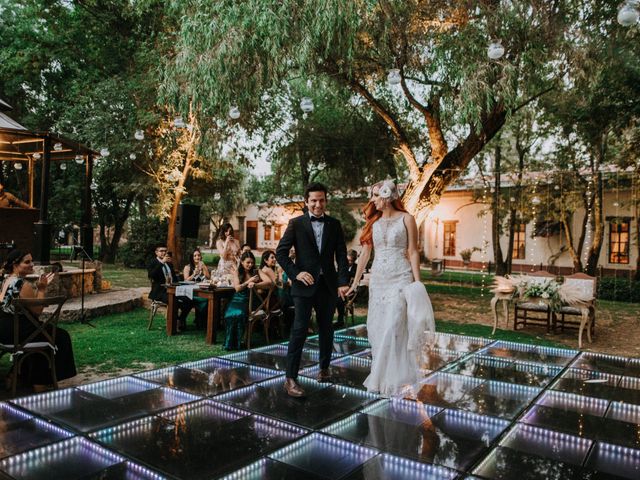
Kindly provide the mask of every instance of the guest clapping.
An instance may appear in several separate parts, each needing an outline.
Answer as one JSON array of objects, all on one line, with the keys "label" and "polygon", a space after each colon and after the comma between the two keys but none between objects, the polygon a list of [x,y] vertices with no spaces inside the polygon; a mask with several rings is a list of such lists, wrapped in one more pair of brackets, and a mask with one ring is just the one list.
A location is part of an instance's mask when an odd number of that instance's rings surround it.
[{"label": "guest clapping", "polygon": [[211,276],[208,268],[203,261],[202,253],[199,249],[195,249],[191,255],[188,264],[184,266],[183,272],[184,280],[187,281],[201,282],[210,279]]}]

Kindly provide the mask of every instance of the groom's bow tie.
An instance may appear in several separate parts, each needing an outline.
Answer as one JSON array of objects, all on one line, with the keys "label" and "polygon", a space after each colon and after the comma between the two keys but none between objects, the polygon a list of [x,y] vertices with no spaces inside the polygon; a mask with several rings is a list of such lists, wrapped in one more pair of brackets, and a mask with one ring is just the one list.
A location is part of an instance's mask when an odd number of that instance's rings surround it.
[{"label": "groom's bow tie", "polygon": [[318,217],[311,215],[310,217],[312,222],[325,222],[325,218],[324,216]]}]

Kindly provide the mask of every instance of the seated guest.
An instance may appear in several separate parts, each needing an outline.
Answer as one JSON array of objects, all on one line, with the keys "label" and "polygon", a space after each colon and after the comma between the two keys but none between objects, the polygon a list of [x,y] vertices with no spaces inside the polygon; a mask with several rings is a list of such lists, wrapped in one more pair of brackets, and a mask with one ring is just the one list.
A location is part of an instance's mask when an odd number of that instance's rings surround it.
[{"label": "seated guest", "polygon": [[[152,285],[149,295],[150,299],[164,303],[168,303],[168,299],[166,285],[178,282],[177,276],[173,268],[171,255],[167,255],[167,248],[165,244],[158,244],[155,250],[155,258],[151,260],[147,267],[148,277],[151,281]],[[179,311],[178,324],[178,330],[182,330],[186,328],[186,319],[193,303],[187,297],[176,297]]]},{"label": "seated guest", "polygon": [[[348,268],[349,278],[349,283],[352,283],[356,273],[357,267],[357,263],[356,263],[358,255],[355,250],[350,250],[347,255]],[[338,317],[335,327],[340,328],[344,327],[345,307],[346,301],[338,297],[337,306]]]},{"label": "seated guest", "polygon": [[31,208],[29,204],[19,199],[10,193],[5,191],[2,183],[0,183],[0,208],[8,208],[12,207],[23,208]]},{"label": "seated guest", "polygon": [[258,273],[255,268],[255,256],[250,252],[245,252],[240,259],[240,264],[236,272],[233,276],[233,284],[235,292],[228,306],[224,316],[226,329],[225,341],[224,346],[225,350],[231,350],[240,349],[244,334],[249,311],[249,291],[256,286],[262,288],[267,286],[268,282],[262,282]]},{"label": "seated guest", "polygon": [[[47,286],[56,274],[41,275],[35,283],[35,289],[32,283],[26,280],[26,276],[33,273],[33,261],[30,253],[14,249],[8,256],[3,268],[5,274],[7,275],[0,291],[0,341],[4,344],[14,344],[14,308],[12,301],[18,298],[25,299],[44,298]],[[57,351],[54,357],[57,380],[62,380],[76,376],[76,370],[71,341],[70,337],[67,331],[57,327],[56,332],[56,341]],[[23,374],[30,374],[31,378],[24,378],[26,382],[32,385],[35,391],[47,390],[52,383],[51,371],[47,359],[41,355],[33,355],[25,359],[22,370]],[[35,331],[36,327],[26,316],[21,315],[19,319],[19,341],[25,340]],[[33,342],[45,342],[49,341],[44,335],[40,334],[32,339]],[[42,307],[31,310],[34,315],[38,315],[43,311]]]},{"label": "seated guest", "polygon": [[267,287],[277,287],[277,291],[273,293],[269,303],[269,309],[270,311],[280,306],[280,298],[283,292],[282,284],[279,281],[277,269],[277,264],[275,254],[272,250],[265,250],[262,255],[259,273],[262,283],[266,283]]},{"label": "seated guest", "polygon": [[[212,278],[206,265],[203,261],[201,252],[199,249],[195,249],[189,259],[189,263],[184,267],[183,271],[184,281],[193,281],[199,283]],[[200,328],[206,325],[208,301],[204,298],[194,296],[193,301],[195,312],[195,323],[198,328]]]}]

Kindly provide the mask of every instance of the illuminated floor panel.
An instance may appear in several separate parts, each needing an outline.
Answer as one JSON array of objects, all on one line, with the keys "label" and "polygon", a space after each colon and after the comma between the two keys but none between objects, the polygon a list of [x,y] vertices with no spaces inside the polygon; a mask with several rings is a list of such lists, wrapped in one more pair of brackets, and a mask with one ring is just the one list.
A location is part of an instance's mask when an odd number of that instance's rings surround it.
[{"label": "illuminated floor panel", "polygon": [[278,344],[52,392],[18,398],[0,404],[0,479],[202,479],[266,480],[295,479],[389,480],[448,479],[640,479],[640,360],[441,333],[428,335],[418,363],[425,378],[405,391],[407,399],[383,397],[366,392],[362,383],[370,372],[371,354],[364,325],[338,331],[334,339],[330,383],[317,383],[319,349],[317,336],[307,339],[298,379],[307,392],[306,398],[290,398],[283,389],[287,344]]}]

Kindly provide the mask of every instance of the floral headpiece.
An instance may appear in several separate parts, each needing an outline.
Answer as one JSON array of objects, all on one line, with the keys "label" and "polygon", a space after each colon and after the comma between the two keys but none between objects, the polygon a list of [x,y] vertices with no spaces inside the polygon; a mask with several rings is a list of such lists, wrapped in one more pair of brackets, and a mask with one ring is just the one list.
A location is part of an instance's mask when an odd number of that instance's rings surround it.
[{"label": "floral headpiece", "polygon": [[399,197],[396,185],[391,179],[387,179],[377,184],[379,185],[378,192],[378,196],[385,199],[392,201],[398,199]]}]

